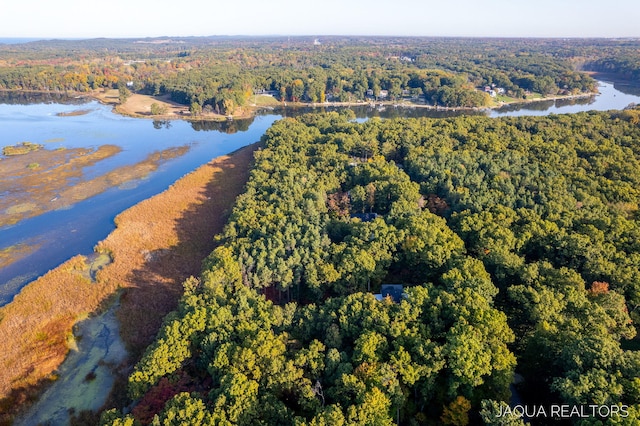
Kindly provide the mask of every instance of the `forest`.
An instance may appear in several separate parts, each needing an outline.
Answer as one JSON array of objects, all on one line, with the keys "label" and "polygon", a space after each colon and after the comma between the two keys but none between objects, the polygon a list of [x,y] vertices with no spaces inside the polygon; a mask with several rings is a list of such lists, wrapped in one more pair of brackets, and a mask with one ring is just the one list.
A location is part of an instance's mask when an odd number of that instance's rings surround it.
[{"label": "forest", "polygon": [[[627,416],[593,416],[567,418],[552,424],[603,425],[632,425],[640,423],[640,354],[637,334],[640,317],[640,130],[637,110],[529,117],[371,120],[360,123],[347,111],[281,119],[264,134],[245,192],[238,199],[216,249],[205,260],[201,277],[187,280],[178,309],[166,317],[156,339],[128,377],[128,390],[133,409],[126,414],[113,408],[102,414],[102,425],[238,424],[345,425],[524,425],[519,416],[501,416],[514,391],[528,404],[598,405],[623,409]],[[383,284],[402,284],[402,297],[376,298]]]},{"label": "forest", "polygon": [[316,41],[307,37],[203,38],[109,40],[105,39],[73,41],[55,40],[0,46],[0,89],[83,93],[120,87],[151,95],[168,95],[175,101],[191,107],[193,111],[214,111],[229,115],[235,108],[251,105],[253,94],[270,93],[283,102],[323,103],[328,102],[369,102],[405,100],[440,107],[482,107],[492,104],[490,93],[494,89],[510,101],[526,99],[537,96],[564,95],[594,92],[596,82],[581,70],[614,72],[631,77],[637,68],[637,43],[616,40],[498,39],[327,37]]},{"label": "forest", "polygon": [[[518,400],[531,406],[607,407],[626,416],[594,414],[581,417],[531,419],[531,424],[637,425],[640,421],[640,108],[631,106],[627,110],[532,117],[491,118],[480,116],[356,120],[349,110],[281,119],[264,134],[245,191],[237,200],[223,233],[212,237],[218,246],[204,261],[201,275],[187,280],[177,309],[165,318],[155,340],[127,376],[127,395],[102,415],[102,425],[234,424],[239,425],[525,425],[521,416],[500,415]],[[636,82],[640,76],[639,42],[625,39],[493,39],[360,37],[199,37],[134,39],[54,40],[0,46],[0,90],[10,91],[13,103],[29,102],[31,92],[42,92],[55,103],[67,94],[96,94],[110,89],[164,97],[199,111],[230,115],[238,107],[250,107],[258,95],[267,93],[282,103],[410,102],[448,108],[480,108],[494,104],[493,91],[501,102],[592,93],[597,83],[586,71],[611,74]],[[234,119],[223,123],[193,121],[195,130],[243,131],[249,123]],[[403,286],[399,297],[383,296],[386,285]],[[170,126],[170,121],[154,121],[154,127]]]}]

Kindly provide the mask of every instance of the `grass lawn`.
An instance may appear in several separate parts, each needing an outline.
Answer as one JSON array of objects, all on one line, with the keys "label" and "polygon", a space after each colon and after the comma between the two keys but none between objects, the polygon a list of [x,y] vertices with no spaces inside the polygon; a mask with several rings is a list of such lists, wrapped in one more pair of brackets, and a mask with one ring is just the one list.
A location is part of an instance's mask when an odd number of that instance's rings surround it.
[{"label": "grass lawn", "polygon": [[270,95],[254,95],[250,97],[248,102],[253,105],[255,103],[256,106],[276,106],[280,104],[280,102],[274,97]]}]

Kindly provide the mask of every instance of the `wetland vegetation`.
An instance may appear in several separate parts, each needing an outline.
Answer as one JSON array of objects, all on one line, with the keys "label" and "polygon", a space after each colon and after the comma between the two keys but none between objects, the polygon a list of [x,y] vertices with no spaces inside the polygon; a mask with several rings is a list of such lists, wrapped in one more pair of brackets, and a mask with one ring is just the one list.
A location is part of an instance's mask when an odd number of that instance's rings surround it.
[{"label": "wetland vegetation", "polygon": [[21,142],[21,143],[14,145],[9,146],[5,146],[2,151],[2,155],[9,157],[10,156],[23,155],[31,152],[40,150],[43,146],[43,145],[30,142]]},{"label": "wetland vegetation", "polygon": [[[640,359],[637,334],[640,317],[639,259],[640,111],[632,106],[624,110],[535,117],[398,118],[358,122],[349,110],[284,118],[265,131],[260,150],[255,146],[202,167],[156,197],[144,201],[116,218],[117,230],[96,246],[97,256],[77,256],[32,283],[0,311],[0,340],[16,343],[1,356],[4,421],[11,421],[17,407],[37,397],[42,384],[56,379],[55,372],[69,350],[72,325],[91,313],[102,312],[118,294],[116,317],[129,354],[100,421],[103,425],[159,424],[198,419],[201,423],[262,424],[522,424],[522,419],[495,417],[509,404],[514,373],[523,378],[516,390],[529,404],[596,404],[625,407],[626,417],[568,419],[575,424],[633,424],[640,421]],[[493,106],[505,102],[588,95],[597,83],[584,69],[636,75],[638,43],[632,40],[547,40],[364,38],[330,37],[317,43],[305,38],[197,38],[148,44],[126,40],[56,41],[0,47],[0,87],[11,90],[44,90],[91,94],[131,115],[157,118],[152,127],[160,132],[182,124],[163,120],[189,116],[193,129],[245,130],[245,122],[225,118],[246,115],[268,98],[268,105],[373,103],[380,109],[403,102],[447,110]],[[127,166],[149,172],[163,160],[198,147],[166,145],[154,155],[106,174],[80,172],[114,147],[45,149],[0,159],[24,190],[42,185],[50,169],[69,183],[67,192],[45,192],[52,202],[82,198],[96,190],[130,183]],[[2,206],[6,222],[42,209],[47,200],[28,197]],[[404,298],[378,300],[372,295],[388,283],[404,285]],[[0,252],[0,262],[27,255],[29,244],[15,244]],[[74,108],[59,115],[69,120],[91,117]],[[73,420],[96,424],[99,414],[83,412]],[[220,124],[199,119],[225,117]],[[96,376],[86,373],[83,382],[94,382]]]},{"label": "wetland vegetation", "polygon": [[[247,175],[253,151],[251,147],[230,156],[223,156],[187,175],[166,191],[120,214],[116,219],[117,229],[96,247],[96,251],[111,260],[103,263],[83,256],[74,257],[24,288],[12,302],[0,309],[0,334],[6,349],[0,355],[0,363],[6,367],[0,371],[0,391],[3,415],[1,421],[9,421],[19,408],[32,402],[44,384],[57,380],[57,369],[68,353],[73,324],[86,318],[87,314],[98,311],[111,304],[118,288],[119,306],[116,313],[124,342],[132,359],[136,358],[152,340],[164,315],[174,308],[182,288],[182,281],[200,271],[202,259],[212,250],[214,242],[211,236],[220,232],[235,198],[241,191]],[[90,408],[90,401],[77,401],[79,410]]]},{"label": "wetland vegetation", "polygon": [[18,157],[5,159],[2,163],[3,174],[0,178],[0,185],[6,189],[0,201],[0,209],[3,213],[0,217],[0,227],[16,223],[27,218],[52,210],[67,208],[76,203],[94,196],[108,189],[122,185],[147,176],[165,162],[182,155],[189,149],[187,146],[168,149],[150,154],[143,160],[135,164],[120,167],[94,178],[87,178],[83,173],[84,169],[121,152],[121,148],[113,145],[104,145],[94,149],[67,149],[30,151]]}]

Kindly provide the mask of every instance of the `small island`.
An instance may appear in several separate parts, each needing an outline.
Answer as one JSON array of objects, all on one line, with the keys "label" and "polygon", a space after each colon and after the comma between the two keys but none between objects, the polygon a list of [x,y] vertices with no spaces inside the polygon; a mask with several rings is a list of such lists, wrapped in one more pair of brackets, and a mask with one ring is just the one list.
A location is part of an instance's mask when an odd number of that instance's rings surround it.
[{"label": "small island", "polygon": [[2,155],[9,157],[10,156],[14,156],[23,155],[27,154],[31,152],[37,151],[43,148],[43,145],[30,142],[21,142],[21,143],[14,145],[7,146],[3,147],[2,151]]}]

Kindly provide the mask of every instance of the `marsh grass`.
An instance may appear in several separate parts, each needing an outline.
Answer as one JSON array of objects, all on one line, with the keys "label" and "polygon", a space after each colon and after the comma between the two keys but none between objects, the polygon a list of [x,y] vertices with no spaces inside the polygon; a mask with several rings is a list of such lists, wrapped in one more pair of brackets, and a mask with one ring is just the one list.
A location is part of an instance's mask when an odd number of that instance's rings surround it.
[{"label": "marsh grass", "polygon": [[8,156],[24,155],[31,152],[40,150],[43,146],[42,144],[38,144],[30,142],[22,142],[15,145],[9,146],[5,146],[2,151],[3,155]]},{"label": "marsh grass", "polygon": [[53,151],[45,150],[33,153],[27,156],[10,158],[3,161],[3,172],[0,176],[0,184],[11,185],[12,190],[8,196],[0,198],[0,220],[0,226],[12,224],[24,219],[45,213],[51,210],[64,208],[99,194],[113,187],[117,187],[146,177],[167,161],[182,156],[189,150],[189,146],[174,147],[151,153],[143,160],[135,164],[123,166],[105,173],[92,179],[87,179],[83,172],[84,168],[119,153],[122,148],[112,145],[104,145],[94,150],[82,148],[69,149],[61,151]]},{"label": "marsh grass", "polygon": [[[202,261],[214,248],[214,235],[221,232],[235,199],[243,191],[256,144],[228,156],[223,156],[183,177],[164,192],[144,201],[122,213],[116,218],[117,228],[108,237],[97,245],[95,251],[103,255],[91,260],[83,256],[76,256],[27,286],[7,305],[0,309],[0,340],[6,350],[0,351],[0,407],[11,407],[0,419],[0,423],[9,421],[19,408],[33,400],[43,386],[55,379],[55,372],[74,343],[72,328],[80,319],[103,309],[116,294],[120,292],[120,307],[117,313],[122,337],[130,352],[130,362],[134,363],[147,345],[152,342],[164,316],[174,308],[182,292],[182,282],[191,275],[199,275]],[[117,402],[122,389],[116,389],[110,400]],[[124,376],[128,366],[120,366]],[[117,380],[122,388],[126,380]]]}]

